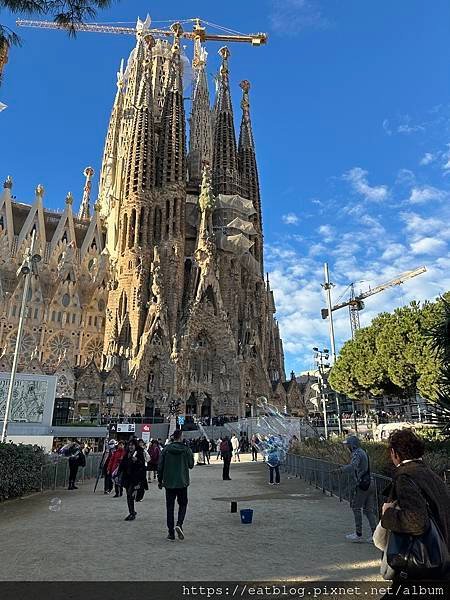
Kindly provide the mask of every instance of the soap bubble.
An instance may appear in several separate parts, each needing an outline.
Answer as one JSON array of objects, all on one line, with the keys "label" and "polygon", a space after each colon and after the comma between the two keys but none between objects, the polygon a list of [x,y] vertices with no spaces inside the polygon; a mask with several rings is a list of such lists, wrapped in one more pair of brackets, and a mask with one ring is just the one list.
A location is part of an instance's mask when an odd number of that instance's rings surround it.
[{"label": "soap bubble", "polygon": [[57,512],[61,510],[62,500],[59,498],[52,498],[49,505],[49,510],[53,512]]}]

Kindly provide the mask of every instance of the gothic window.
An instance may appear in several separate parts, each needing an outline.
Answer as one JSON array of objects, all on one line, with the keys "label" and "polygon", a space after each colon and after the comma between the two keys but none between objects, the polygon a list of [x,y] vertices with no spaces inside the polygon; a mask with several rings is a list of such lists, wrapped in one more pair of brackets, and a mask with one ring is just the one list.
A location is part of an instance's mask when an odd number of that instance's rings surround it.
[{"label": "gothic window", "polygon": [[91,245],[91,249],[96,250],[97,248],[97,246],[95,238],[92,241]]},{"label": "gothic window", "polygon": [[69,306],[70,301],[70,297],[67,293],[63,295],[62,300],[62,305],[65,307]]},{"label": "gothic window", "polygon": [[140,215],[138,227],[138,246],[142,246],[143,237],[144,233],[145,221],[145,210],[143,206],[140,211]]},{"label": "gothic window", "polygon": [[58,361],[65,358],[71,360],[73,352],[73,348],[71,340],[63,334],[59,333],[51,338],[48,343],[48,346],[50,354],[50,359],[54,361]]},{"label": "gothic window", "polygon": [[102,299],[101,298],[98,302],[98,308],[99,312],[104,312],[106,307],[105,306],[105,301]]},{"label": "gothic window", "polygon": [[[22,337],[19,355],[21,361],[31,358],[31,356],[36,347],[36,341],[33,335],[25,333]],[[13,354],[15,350],[17,335],[18,334],[14,333],[9,336],[8,345],[9,353]]]},{"label": "gothic window", "polygon": [[170,219],[170,201],[168,200],[166,200],[166,211],[165,215],[166,223],[165,225],[166,237],[169,237]]},{"label": "gothic window", "polygon": [[103,343],[101,338],[93,338],[85,345],[85,354],[88,359],[91,360],[93,359],[99,365],[102,355],[103,351]]},{"label": "gothic window", "polygon": [[160,207],[155,207],[154,214],[154,241],[158,243],[161,239],[162,214]]},{"label": "gothic window", "polygon": [[172,228],[173,234],[176,234],[178,230],[177,225],[177,200],[176,197],[173,201],[173,219]]},{"label": "gothic window", "polygon": [[66,242],[68,242],[68,238],[67,233],[65,230],[64,233],[61,239],[61,241],[68,243]]},{"label": "gothic window", "polygon": [[122,294],[119,301],[119,317],[123,320],[127,312],[127,297],[125,292],[122,292]]},{"label": "gothic window", "polygon": [[123,219],[122,226],[122,233],[121,250],[122,254],[125,250],[126,244],[126,240],[128,224],[128,218],[127,214],[125,214]]},{"label": "gothic window", "polygon": [[129,230],[128,243],[128,248],[132,248],[134,244],[135,231],[136,225],[136,209],[132,209],[132,213],[131,214]]},{"label": "gothic window", "polygon": [[151,240],[152,229],[151,225],[152,209],[150,208],[148,213],[147,224],[147,243],[149,247],[151,247],[152,239]]}]

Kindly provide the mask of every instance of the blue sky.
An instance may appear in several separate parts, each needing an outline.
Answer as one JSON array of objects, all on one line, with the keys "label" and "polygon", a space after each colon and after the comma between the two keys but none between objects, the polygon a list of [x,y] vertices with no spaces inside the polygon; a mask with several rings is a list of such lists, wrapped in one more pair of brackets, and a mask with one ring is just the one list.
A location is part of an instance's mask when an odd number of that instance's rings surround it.
[{"label": "blue sky", "polygon": [[[239,80],[251,80],[251,107],[261,179],[266,247],[266,264],[276,296],[280,326],[285,343],[286,369],[300,371],[312,367],[312,346],[329,346],[326,321],[321,321],[323,262],[329,261],[335,301],[352,281],[362,290],[424,263],[429,271],[402,286],[368,299],[360,320],[364,326],[381,310],[390,310],[413,299],[431,299],[450,288],[449,250],[450,232],[450,4],[445,0],[422,1],[418,0],[258,0],[222,3],[206,1],[152,3],[126,0],[97,16],[99,22],[132,21],[150,11],[154,21],[198,17],[241,31],[267,31],[270,43],[259,49],[240,44],[231,47],[231,77],[234,85],[236,121],[239,117]],[[107,123],[115,89],[115,73],[121,57],[128,56],[134,38],[80,33],[74,42],[61,32],[22,29],[23,47],[12,51],[0,92],[0,100],[9,106],[0,115],[0,176],[12,175],[17,199],[30,203],[37,182],[45,186],[47,207],[62,207],[69,189],[78,200],[82,194],[84,166],[92,165],[98,174]],[[336,313],[338,348],[350,335],[347,311]],[[209,71],[212,75],[218,66],[217,45],[209,45]],[[13,24],[11,16],[0,13],[1,23]]]}]

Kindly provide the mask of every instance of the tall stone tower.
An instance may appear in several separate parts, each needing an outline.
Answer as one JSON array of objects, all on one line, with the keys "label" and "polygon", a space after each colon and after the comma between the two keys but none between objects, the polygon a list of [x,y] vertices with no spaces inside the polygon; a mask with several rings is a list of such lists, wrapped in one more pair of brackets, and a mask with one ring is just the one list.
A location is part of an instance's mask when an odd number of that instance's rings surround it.
[{"label": "tall stone tower", "polygon": [[187,86],[184,55],[180,45],[181,25],[173,25],[173,43],[150,36],[148,20],[137,22],[136,43],[125,66],[122,61],[117,74],[117,88],[106,136],[97,201],[91,209],[92,167],[84,169],[85,183],[78,212],[74,214],[72,193],[67,195],[63,212],[43,209],[43,186],[37,186],[34,202],[17,202],[12,194],[13,179],[7,177],[0,198],[0,370],[7,371],[11,368],[20,311],[21,285],[15,275],[34,229],[42,261],[30,291],[19,369],[33,373],[52,373],[58,376],[57,403],[69,415],[92,417],[101,413],[154,416],[167,415],[170,401],[179,400],[185,417],[233,417],[254,414],[260,395],[282,408],[286,405],[297,414],[303,412],[295,380],[285,381],[283,348],[275,316],[275,303],[268,279],[264,282],[261,202],[254,139],[250,116],[249,81],[242,81],[241,124],[238,138],[235,129],[228,48],[221,48],[216,99],[211,103],[206,72],[207,54],[197,35],[192,66],[194,75],[187,144],[184,90]]},{"label": "tall stone tower", "polygon": [[186,414],[202,416],[251,414],[260,395],[272,399],[276,385],[285,381],[282,345],[274,315],[273,294],[263,278],[263,245],[260,192],[250,112],[249,81],[242,81],[242,118],[238,145],[236,139],[231,92],[228,47],[220,49],[221,64],[217,82],[217,97],[211,109],[206,70],[206,52],[197,41],[193,64],[194,76],[189,143],[186,149],[186,119],[183,95],[183,59],[179,41],[181,30],[174,27],[174,43],[152,39],[144,22],[138,22],[136,45],[124,70],[122,64],[118,73],[118,87],[107,134],[100,180],[100,211],[107,225],[107,247],[111,265],[104,343],[104,369],[119,369],[128,390],[128,412],[165,413],[171,399],[179,399]]}]

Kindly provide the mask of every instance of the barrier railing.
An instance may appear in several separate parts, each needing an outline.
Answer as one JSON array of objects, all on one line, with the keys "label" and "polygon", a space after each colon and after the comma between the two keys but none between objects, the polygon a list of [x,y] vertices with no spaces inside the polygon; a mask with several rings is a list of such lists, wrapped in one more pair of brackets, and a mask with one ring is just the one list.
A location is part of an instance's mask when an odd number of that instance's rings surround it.
[{"label": "barrier railing", "polygon": [[[342,473],[337,470],[343,465],[318,459],[292,454],[288,454],[284,466],[284,471],[288,474],[305,480],[309,485],[313,485],[317,489],[321,489],[324,494],[337,497],[341,501],[343,500],[350,501],[356,482],[352,473]],[[375,493],[377,509],[380,517],[380,510],[384,500],[382,492],[392,480],[388,477],[373,473],[371,475]]]},{"label": "barrier railing", "polygon": [[[68,484],[69,474],[69,467],[68,458],[60,456],[49,459],[48,463],[41,467],[41,491],[50,490],[54,490],[59,487],[64,487]],[[93,478],[97,475],[102,457],[102,453],[90,453],[86,458],[86,466],[78,468],[77,481],[82,481]]]}]

